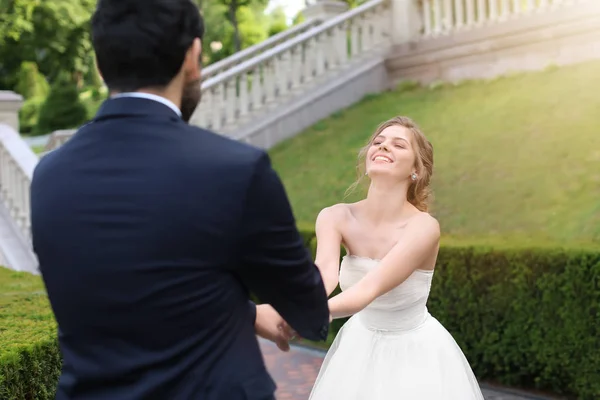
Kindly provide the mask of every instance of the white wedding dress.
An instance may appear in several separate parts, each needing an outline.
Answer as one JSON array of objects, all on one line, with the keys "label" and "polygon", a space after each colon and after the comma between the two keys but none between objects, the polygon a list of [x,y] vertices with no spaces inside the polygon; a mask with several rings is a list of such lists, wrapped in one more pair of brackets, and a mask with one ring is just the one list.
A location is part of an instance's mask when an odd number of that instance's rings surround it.
[{"label": "white wedding dress", "polygon": [[[481,390],[468,362],[457,344],[445,328],[429,314],[426,305],[434,271],[417,270],[403,283],[375,300],[366,308],[349,319],[339,332],[326,356],[310,396],[311,400],[484,400]],[[344,290],[361,280],[368,271],[378,266],[377,260],[346,255],[342,260],[340,272],[340,287]]]}]

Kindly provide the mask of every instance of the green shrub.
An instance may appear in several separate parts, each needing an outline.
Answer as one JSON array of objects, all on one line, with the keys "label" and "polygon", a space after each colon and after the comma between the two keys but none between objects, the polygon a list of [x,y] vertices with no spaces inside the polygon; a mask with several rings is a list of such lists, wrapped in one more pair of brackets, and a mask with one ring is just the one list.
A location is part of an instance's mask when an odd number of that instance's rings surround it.
[{"label": "green shrub", "polygon": [[40,278],[26,273],[19,273],[0,267],[0,400],[53,400],[61,366],[61,360],[56,335],[56,324]]},{"label": "green shrub", "polygon": [[86,108],[79,98],[79,92],[75,83],[68,75],[62,74],[52,86],[50,93],[41,107],[38,120],[38,124],[34,130],[34,134],[46,134],[58,130],[76,128],[88,120],[88,113]]},{"label": "green shrub", "polygon": [[[479,379],[497,382],[509,386],[540,389],[558,394],[576,396],[580,399],[598,399],[600,392],[598,374],[600,370],[600,252],[596,249],[560,249],[548,247],[526,248],[519,246],[475,246],[442,244],[428,306],[429,311],[448,329],[463,350]],[[346,319],[333,321],[331,329],[335,335]],[[314,235],[310,243],[314,255],[316,245]],[[308,238],[309,232],[304,230],[303,235]],[[333,294],[339,293],[339,286]]]},{"label": "green shrub", "polygon": [[19,112],[19,127],[20,133],[29,134],[33,132],[38,123],[39,114],[41,107],[46,98],[39,96],[27,99],[24,103],[22,107]]},{"label": "green shrub", "polygon": [[47,96],[49,92],[49,85],[44,76],[39,71],[36,63],[32,62],[23,62],[20,67],[17,77],[17,82],[15,90],[26,99],[30,99],[35,97],[39,97],[43,98]]}]

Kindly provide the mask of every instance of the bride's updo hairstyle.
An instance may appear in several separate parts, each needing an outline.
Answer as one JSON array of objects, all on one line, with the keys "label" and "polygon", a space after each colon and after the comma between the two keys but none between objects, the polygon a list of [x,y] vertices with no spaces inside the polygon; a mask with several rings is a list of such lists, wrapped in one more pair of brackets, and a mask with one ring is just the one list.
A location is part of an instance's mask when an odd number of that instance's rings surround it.
[{"label": "bride's updo hairstyle", "polygon": [[368,178],[365,173],[366,165],[366,155],[375,138],[382,133],[382,131],[391,126],[400,126],[409,130],[412,134],[411,143],[415,156],[415,167],[418,178],[414,181],[410,180],[410,184],[407,194],[407,200],[419,210],[424,212],[428,211],[431,194],[430,186],[430,182],[433,172],[433,146],[427,139],[416,123],[409,118],[404,116],[397,116],[379,125],[368,141],[368,143],[359,151],[357,167],[357,181],[347,190],[350,192],[363,182],[364,179]]}]

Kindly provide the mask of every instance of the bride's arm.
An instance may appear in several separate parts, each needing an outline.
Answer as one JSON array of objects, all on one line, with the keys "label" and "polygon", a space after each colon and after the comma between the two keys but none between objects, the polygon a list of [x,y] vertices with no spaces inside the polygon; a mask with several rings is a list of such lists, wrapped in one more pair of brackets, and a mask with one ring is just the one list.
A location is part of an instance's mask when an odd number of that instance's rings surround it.
[{"label": "bride's arm", "polygon": [[339,274],[339,270],[340,250],[342,238],[339,228],[340,214],[340,205],[336,205],[322,210],[317,217],[315,230],[317,241],[317,246],[315,262],[321,273],[324,283],[326,292],[328,296],[334,291],[338,284]]},{"label": "bride's arm", "polygon": [[329,300],[329,309],[333,318],[342,318],[355,314],[363,309],[378,297],[388,292],[399,285],[411,275],[416,269],[420,268],[423,264],[439,246],[440,230],[438,222],[432,217],[427,214],[421,214],[412,219],[406,227],[404,232],[398,242],[381,261],[378,266],[368,273],[357,283],[348,289]]}]

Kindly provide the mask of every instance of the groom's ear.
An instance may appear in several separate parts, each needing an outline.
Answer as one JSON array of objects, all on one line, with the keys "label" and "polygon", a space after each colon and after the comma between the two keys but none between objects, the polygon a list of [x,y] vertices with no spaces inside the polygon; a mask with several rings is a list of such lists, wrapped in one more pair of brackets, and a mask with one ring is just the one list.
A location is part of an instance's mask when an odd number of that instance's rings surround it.
[{"label": "groom's ear", "polygon": [[188,49],[184,62],[183,69],[188,81],[195,81],[200,79],[200,66],[201,62],[202,46],[200,38],[195,38],[191,45]]}]

